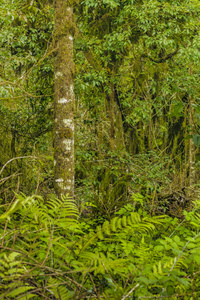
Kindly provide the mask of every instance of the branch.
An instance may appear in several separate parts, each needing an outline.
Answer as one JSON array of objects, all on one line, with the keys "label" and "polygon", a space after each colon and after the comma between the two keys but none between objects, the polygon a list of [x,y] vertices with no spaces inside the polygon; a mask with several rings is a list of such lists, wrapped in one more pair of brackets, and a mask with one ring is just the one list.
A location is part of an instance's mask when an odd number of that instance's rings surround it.
[{"label": "branch", "polygon": [[128,294],[123,297],[122,300],[124,300],[129,297],[132,292],[140,285],[138,284],[128,292]]},{"label": "branch", "polygon": [[8,164],[14,160],[26,158],[32,158],[37,159],[37,157],[33,156],[23,156],[21,157],[17,157],[13,158],[6,162],[6,163],[2,168],[0,172],[0,176],[1,175],[3,171]]}]

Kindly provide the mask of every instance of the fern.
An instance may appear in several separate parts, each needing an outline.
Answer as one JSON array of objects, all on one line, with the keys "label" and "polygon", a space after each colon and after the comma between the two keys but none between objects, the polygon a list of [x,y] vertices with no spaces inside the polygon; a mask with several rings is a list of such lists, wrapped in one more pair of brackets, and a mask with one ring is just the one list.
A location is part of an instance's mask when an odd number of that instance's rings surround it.
[{"label": "fern", "polygon": [[66,195],[67,196],[62,196],[62,199],[54,198],[51,199],[46,202],[46,206],[48,207],[49,211],[50,214],[54,217],[59,215],[62,214],[62,216],[67,218],[72,217],[78,217],[78,210],[76,205],[72,199]]},{"label": "fern", "polygon": [[[116,216],[109,221],[105,221],[101,226],[93,227],[94,221],[88,224],[84,221],[78,230],[78,211],[74,202],[67,196],[61,200],[53,198],[44,203],[43,198],[34,196],[28,197],[21,194],[16,196],[16,200],[4,214],[0,222],[3,226],[3,221],[8,220],[5,228],[1,227],[3,253],[0,251],[0,275],[1,279],[0,298],[5,299],[53,299],[57,300],[78,299],[96,295],[100,292],[99,297],[108,293],[105,299],[115,299],[122,299],[133,289],[135,299],[141,295],[154,297],[162,292],[167,294],[172,286],[174,294],[179,292],[191,293],[190,281],[195,271],[197,275],[194,284],[198,288],[199,279],[198,267],[194,260],[199,261],[198,251],[200,242],[199,234],[194,238],[193,231],[188,239],[188,228],[181,225],[176,230],[177,237],[169,233],[170,237],[163,238],[163,230],[160,224],[168,228],[172,220],[164,217],[143,217],[138,213],[129,211],[128,215]],[[84,234],[85,230],[89,230],[89,234]],[[185,277],[188,271],[189,277]],[[174,228],[170,229],[174,233]]]},{"label": "fern", "polygon": [[[131,212],[129,216],[115,217],[110,221],[105,221],[102,226],[98,226],[95,230],[84,236],[80,242],[76,244],[79,259],[86,267],[81,266],[80,270],[87,272],[89,267],[90,272],[93,271],[95,275],[100,274],[105,274],[106,272],[110,272],[119,274],[123,277],[127,262],[130,260],[129,256],[131,252],[137,259],[138,263],[142,264],[150,258],[151,254],[149,247],[144,241],[143,234],[150,236],[152,232],[156,229],[155,225],[162,224],[165,218],[141,218],[139,214],[135,212]],[[98,240],[108,244],[108,241],[114,247],[118,245],[123,252],[118,257],[110,252],[109,245],[108,248],[108,257],[105,251],[101,251],[98,247]],[[134,237],[132,236],[143,237],[141,241],[136,244],[135,242],[128,241],[129,237]],[[122,258],[124,254],[126,258]]]},{"label": "fern", "polygon": [[[23,268],[22,267],[21,262],[19,259],[21,256],[21,254],[14,252],[13,252],[8,255],[4,254],[2,259],[1,257],[0,262],[0,266],[1,288],[1,292],[0,297],[4,299],[25,299],[23,295],[26,291],[30,291],[33,290],[33,287],[23,280],[24,273],[26,273],[25,269]],[[30,293],[28,298],[32,298],[36,296],[35,294]]]},{"label": "fern", "polygon": [[137,246],[139,247],[136,247],[135,252],[136,253],[134,253],[137,258],[138,256],[138,262],[141,264],[143,264],[149,260],[149,257],[150,259],[152,254],[150,250],[150,249],[147,244],[142,244],[142,243]]},{"label": "fern", "polygon": [[118,258],[113,259],[109,257],[105,254],[101,252],[97,252],[93,253],[88,251],[85,251],[81,253],[80,257],[83,262],[84,267],[82,269],[83,273],[84,271],[88,272],[88,267],[90,272],[93,270],[95,275],[99,274],[104,274],[111,271],[114,272],[119,273],[119,269],[125,268],[125,267],[127,263],[127,259],[121,259],[123,258],[117,259]]},{"label": "fern", "polygon": [[113,240],[117,238],[120,233],[125,233],[129,235],[133,235],[138,234],[140,235],[145,234],[151,234],[149,233],[155,230],[155,225],[160,225],[164,222],[164,217],[156,218],[158,217],[146,218],[148,217],[141,219],[141,218],[139,214],[135,212],[131,212],[130,216],[115,217],[109,222],[110,221],[105,221],[102,226],[98,226],[95,231],[89,234],[91,235],[85,235],[82,240],[82,247],[80,246],[78,247],[82,248],[81,251],[85,250],[89,245],[93,243],[95,239],[99,239],[102,240],[106,238],[106,236],[110,236]]},{"label": "fern", "polygon": [[66,195],[67,196],[62,196],[62,200],[55,198],[56,199],[51,199],[46,203],[47,211],[48,216],[51,216],[51,221],[53,221],[54,225],[55,225],[64,229],[68,229],[71,225],[75,226],[72,228],[76,228],[77,221],[79,214],[78,209],[76,205],[72,199]]},{"label": "fern", "polygon": [[41,200],[43,198],[39,196],[31,196],[27,197],[23,194],[18,194],[20,195],[16,195],[16,199],[17,198],[11,205],[7,212],[3,213],[0,217],[0,220],[4,220],[6,219],[10,220],[10,216],[17,211],[23,208],[24,207],[30,207],[32,205],[39,199]]},{"label": "fern", "polygon": [[117,230],[117,223],[119,218],[117,217],[113,217],[115,218],[111,219],[110,225],[111,229],[112,232],[116,232]]},{"label": "fern", "polygon": [[68,228],[72,224],[76,224],[79,213],[76,205],[69,196],[63,196],[61,200],[55,198],[50,199],[46,204],[42,197],[33,195],[34,196],[27,197],[23,194],[19,194],[21,195],[16,195],[16,199],[7,212],[6,212],[0,216],[0,220],[4,221],[6,219],[10,220],[12,214],[17,213],[21,215],[22,221],[24,218],[32,220],[35,220],[36,224],[43,224],[44,228],[49,226],[49,222],[56,225],[64,228]]},{"label": "fern", "polygon": [[65,300],[71,299],[71,295],[67,288],[66,287],[66,283],[62,281],[55,278],[50,277],[47,282],[48,290],[50,293],[50,295],[52,295],[56,298],[54,299]]}]

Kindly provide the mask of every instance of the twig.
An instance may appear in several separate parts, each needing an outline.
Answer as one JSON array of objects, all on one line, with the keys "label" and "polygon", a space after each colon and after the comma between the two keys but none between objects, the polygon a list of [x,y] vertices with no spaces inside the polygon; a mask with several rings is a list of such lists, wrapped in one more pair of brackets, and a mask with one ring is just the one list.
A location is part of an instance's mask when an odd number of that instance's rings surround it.
[{"label": "twig", "polygon": [[3,177],[0,181],[1,184],[5,184],[3,183],[12,177],[21,175],[23,173],[16,173],[18,174],[13,174],[4,178]]},{"label": "twig", "polygon": [[110,278],[117,287],[119,290],[120,288],[118,285],[109,273],[103,262],[101,261],[102,264],[107,274],[108,274]]},{"label": "twig", "polygon": [[88,273],[90,277],[93,287],[95,293],[98,299],[99,300],[100,299],[95,285],[91,274],[89,273]]},{"label": "twig", "polygon": [[128,292],[128,294],[123,297],[122,300],[124,300],[129,297],[129,295],[139,286],[139,282],[137,285]]},{"label": "twig", "polygon": [[19,157],[16,157],[11,159],[5,163],[5,164],[2,168],[0,172],[0,176],[1,175],[6,166],[11,162],[18,159],[31,158],[37,159],[37,157],[33,156],[23,156]]}]

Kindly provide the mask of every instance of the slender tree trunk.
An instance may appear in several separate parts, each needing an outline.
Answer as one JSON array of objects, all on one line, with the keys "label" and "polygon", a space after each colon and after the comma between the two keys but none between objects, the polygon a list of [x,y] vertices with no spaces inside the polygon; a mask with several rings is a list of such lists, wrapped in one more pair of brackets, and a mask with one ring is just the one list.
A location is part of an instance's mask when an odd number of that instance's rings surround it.
[{"label": "slender tree trunk", "polygon": [[110,146],[111,150],[114,150],[114,146],[115,132],[114,122],[115,118],[115,106],[114,108],[115,102],[115,97],[114,84],[114,80],[116,69],[115,63],[114,62],[112,69],[111,79],[110,86],[111,90],[109,102],[110,102],[110,108],[109,106],[110,112]]},{"label": "slender tree trunk", "polygon": [[111,87],[110,104],[110,146],[111,150],[114,150],[114,137],[115,133],[114,122],[115,115],[114,106],[114,83],[111,83]]},{"label": "slender tree trunk", "polygon": [[55,192],[59,198],[63,195],[68,194],[73,197],[74,191],[74,109],[75,103],[73,79],[74,68],[73,57],[73,34],[74,30],[73,15],[73,10],[71,2],[68,0],[55,0],[55,22],[54,41],[56,49],[54,72],[54,86],[55,90],[54,103],[54,111],[55,115],[54,124],[54,159],[55,173],[54,180]]},{"label": "slender tree trunk", "polygon": [[[189,186],[191,187],[194,185],[195,181],[195,146],[192,139],[190,137],[189,148]],[[190,134],[193,135],[194,133],[194,122],[193,118],[194,116],[193,99],[191,95],[189,97],[189,126]],[[192,73],[192,64],[189,69],[189,74],[191,77]]]},{"label": "slender tree trunk", "polygon": [[[194,185],[195,181],[195,146],[193,141],[191,137],[189,143],[189,186],[192,187]],[[190,101],[189,106],[189,118],[190,134],[193,135],[194,133],[193,126],[194,128],[194,122],[193,118],[194,114],[194,110],[192,105],[193,103],[191,96],[189,96]]]}]

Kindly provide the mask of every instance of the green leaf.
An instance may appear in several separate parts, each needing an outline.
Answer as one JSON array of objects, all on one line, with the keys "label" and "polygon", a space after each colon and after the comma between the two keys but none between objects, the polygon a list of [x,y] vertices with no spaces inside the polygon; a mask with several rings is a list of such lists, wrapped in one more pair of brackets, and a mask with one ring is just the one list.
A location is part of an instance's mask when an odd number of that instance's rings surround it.
[{"label": "green leaf", "polygon": [[172,113],[169,115],[173,116],[178,117],[180,116],[182,112],[184,107],[184,103],[180,102],[181,103],[178,103],[174,105]]},{"label": "green leaf", "polygon": [[177,276],[174,276],[176,279],[178,281],[182,284],[186,286],[190,285],[189,284],[189,283],[188,279],[181,278]]},{"label": "green leaf", "polygon": [[161,245],[158,245],[154,247],[154,251],[158,252],[163,250],[165,248]]},{"label": "green leaf", "polygon": [[167,286],[166,291],[167,289],[167,295],[170,296],[174,294],[174,287],[172,286]]},{"label": "green leaf", "polygon": [[149,280],[145,277],[143,276],[141,276],[135,279],[137,282],[142,282],[148,285],[149,284]]},{"label": "green leaf", "polygon": [[112,8],[114,8],[118,6],[118,5],[115,1],[111,0],[103,0],[104,5],[105,4],[107,4]]},{"label": "green leaf", "polygon": [[176,236],[175,235],[174,240],[177,244],[178,243],[180,242],[180,237]]},{"label": "green leaf", "polygon": [[196,104],[194,105],[193,105],[195,110],[199,115],[200,113],[200,106],[197,106]]},{"label": "green leaf", "polygon": [[195,261],[199,266],[200,263],[200,255],[196,254],[192,254],[190,257],[191,259]]},{"label": "green leaf", "polygon": [[30,287],[32,286],[21,286],[23,287],[19,287],[8,293],[7,296],[11,297],[15,297],[20,295],[18,294],[24,293],[29,290],[34,288]]},{"label": "green leaf", "polygon": [[195,243],[189,243],[187,247],[189,249],[196,248],[197,247]]},{"label": "green leaf", "polygon": [[196,147],[199,147],[200,143],[200,135],[195,133],[193,136],[193,141]]}]

